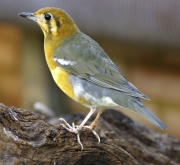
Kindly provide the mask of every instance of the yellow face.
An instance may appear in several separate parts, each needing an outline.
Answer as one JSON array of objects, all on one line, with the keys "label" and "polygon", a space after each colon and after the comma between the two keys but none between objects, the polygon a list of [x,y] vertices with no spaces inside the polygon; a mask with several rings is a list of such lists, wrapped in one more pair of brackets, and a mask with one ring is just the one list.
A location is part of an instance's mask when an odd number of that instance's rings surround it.
[{"label": "yellow face", "polygon": [[54,34],[58,33],[58,29],[62,28],[64,20],[63,19],[68,16],[67,15],[59,10],[45,9],[47,10],[43,9],[38,10],[37,12],[33,13],[33,16],[36,18],[32,20],[34,20],[38,23],[42,30],[45,36],[52,34]]},{"label": "yellow face", "polygon": [[29,12],[20,13],[21,16],[26,17],[33,20],[38,23],[42,30],[46,40],[46,38],[54,40],[60,37],[61,39],[69,36],[78,31],[80,31],[79,30],[72,19],[66,12],[62,10],[57,8],[53,8],[47,7],[48,8],[43,8],[34,13],[27,13]]}]

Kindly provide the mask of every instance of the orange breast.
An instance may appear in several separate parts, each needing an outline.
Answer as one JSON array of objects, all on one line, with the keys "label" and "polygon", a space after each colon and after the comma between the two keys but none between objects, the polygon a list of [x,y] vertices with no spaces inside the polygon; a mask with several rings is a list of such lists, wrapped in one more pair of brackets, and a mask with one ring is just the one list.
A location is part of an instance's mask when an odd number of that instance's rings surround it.
[{"label": "orange breast", "polygon": [[45,45],[45,50],[46,60],[49,68],[56,83],[61,90],[67,95],[74,100],[86,106],[90,104],[82,97],[78,98],[77,97],[74,93],[74,90],[69,80],[70,73],[67,72],[60,67],[53,59],[53,55],[54,49],[53,51],[53,46]]},{"label": "orange breast", "polygon": [[73,88],[72,87],[69,81],[69,78],[70,74],[58,66],[58,64],[54,61],[53,57],[54,49],[53,45],[45,44],[45,53],[46,61],[50,70],[55,81],[59,88],[66,94],[73,99],[75,99],[74,94]]},{"label": "orange breast", "polygon": [[63,92],[69,96],[69,97],[83,105],[88,106],[89,104],[83,97],[79,97],[75,96],[73,88],[70,82],[69,83],[69,78],[70,74],[59,67],[57,67],[53,70],[51,70],[51,72],[56,83]]},{"label": "orange breast", "polygon": [[52,69],[51,68],[51,72],[56,83],[63,92],[73,99],[75,99],[74,92],[74,91],[71,84],[70,85],[69,78],[70,74],[64,70],[57,66],[56,68]]}]

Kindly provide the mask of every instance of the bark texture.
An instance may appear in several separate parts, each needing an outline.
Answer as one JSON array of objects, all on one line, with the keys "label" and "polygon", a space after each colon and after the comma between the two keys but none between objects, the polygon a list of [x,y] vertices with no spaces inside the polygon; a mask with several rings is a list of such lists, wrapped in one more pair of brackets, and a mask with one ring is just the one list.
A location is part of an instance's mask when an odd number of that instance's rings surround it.
[{"label": "bark texture", "polygon": [[[19,165],[23,164],[34,165],[106,165],[176,165],[180,164],[180,140],[167,135],[160,134],[146,128],[133,121],[128,117],[122,114],[121,112],[113,110],[107,110],[104,112],[99,120],[96,130],[99,134],[101,138],[101,142],[99,145],[93,134],[88,130],[83,131],[81,134],[81,139],[84,146],[84,150],[81,150],[80,146],[77,144],[76,135],[65,130],[62,126],[58,125],[53,126],[46,122],[44,116],[36,114],[30,111],[13,107],[8,108],[8,107],[0,103],[0,164],[5,165]],[[68,116],[67,120],[70,122],[80,123],[84,117],[83,115],[76,114]],[[92,122],[93,118],[90,119]]]}]

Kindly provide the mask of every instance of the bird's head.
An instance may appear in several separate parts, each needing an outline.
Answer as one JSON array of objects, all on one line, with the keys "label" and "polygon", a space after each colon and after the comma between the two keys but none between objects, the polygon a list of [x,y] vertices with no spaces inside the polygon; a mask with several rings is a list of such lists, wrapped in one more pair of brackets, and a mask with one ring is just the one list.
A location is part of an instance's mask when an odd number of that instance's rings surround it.
[{"label": "bird's head", "polygon": [[61,9],[57,8],[47,7],[48,8],[43,8],[33,13],[27,12],[25,12],[19,13],[20,16],[28,18],[38,23],[44,33],[45,39],[52,40],[63,39],[69,36],[74,34],[79,31],[78,27],[75,24],[73,20],[66,12]]}]

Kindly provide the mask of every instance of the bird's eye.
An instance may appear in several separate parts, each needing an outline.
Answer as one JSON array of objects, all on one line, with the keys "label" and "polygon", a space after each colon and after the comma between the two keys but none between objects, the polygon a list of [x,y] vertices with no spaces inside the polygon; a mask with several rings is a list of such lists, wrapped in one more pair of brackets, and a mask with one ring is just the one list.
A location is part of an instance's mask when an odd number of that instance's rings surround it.
[{"label": "bird's eye", "polygon": [[49,21],[51,19],[51,15],[46,13],[45,15],[44,13],[44,16],[45,20]]}]

